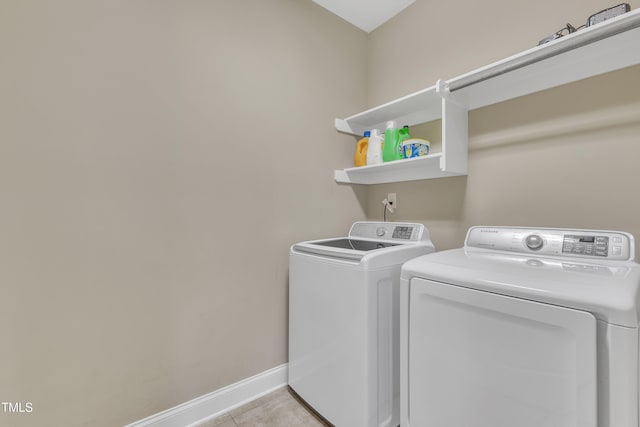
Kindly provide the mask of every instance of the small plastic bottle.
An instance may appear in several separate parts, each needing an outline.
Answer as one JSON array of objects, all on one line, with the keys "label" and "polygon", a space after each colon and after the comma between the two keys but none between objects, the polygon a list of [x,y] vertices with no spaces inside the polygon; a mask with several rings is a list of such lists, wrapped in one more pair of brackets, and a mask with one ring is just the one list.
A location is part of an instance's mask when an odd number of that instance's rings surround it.
[{"label": "small plastic bottle", "polygon": [[366,164],[368,165],[379,164],[383,162],[382,155],[382,149],[383,139],[381,134],[378,129],[372,129],[368,142],[368,146],[366,158]]},{"label": "small plastic bottle", "polygon": [[354,157],[354,166],[358,167],[363,166],[367,164],[368,142],[370,135],[370,131],[365,131],[362,139],[357,142],[356,151]]}]

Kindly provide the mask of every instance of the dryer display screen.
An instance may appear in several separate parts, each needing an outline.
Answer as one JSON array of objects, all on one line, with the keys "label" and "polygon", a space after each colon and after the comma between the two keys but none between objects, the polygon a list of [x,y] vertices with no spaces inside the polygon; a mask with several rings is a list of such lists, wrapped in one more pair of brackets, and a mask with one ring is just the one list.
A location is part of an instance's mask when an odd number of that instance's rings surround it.
[{"label": "dryer display screen", "polygon": [[565,235],[563,241],[563,253],[592,256],[601,256],[606,257],[608,254],[608,249],[609,237],[605,236],[589,236]]}]

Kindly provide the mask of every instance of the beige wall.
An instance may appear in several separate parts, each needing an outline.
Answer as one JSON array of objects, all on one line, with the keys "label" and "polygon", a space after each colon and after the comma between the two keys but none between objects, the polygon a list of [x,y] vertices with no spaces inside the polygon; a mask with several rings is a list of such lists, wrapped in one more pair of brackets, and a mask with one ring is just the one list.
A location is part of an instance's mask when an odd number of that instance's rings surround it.
[{"label": "beige wall", "polygon": [[0,287],[0,401],[33,402],[32,414],[11,416],[0,412],[0,426],[115,426],[134,421],[286,362],[288,246],[295,241],[343,233],[352,222],[364,218],[365,189],[334,184],[333,169],[349,164],[353,151],[350,137],[335,134],[332,119],[365,108],[366,35],[308,0],[170,1],[7,0],[0,3]]},{"label": "beige wall", "polygon": [[[425,223],[430,228],[437,249],[461,247],[467,227],[474,225],[519,225],[629,230],[640,239],[640,199],[636,197],[640,174],[640,66],[623,70],[473,111],[469,116],[469,176],[371,186],[367,188],[367,215],[369,219],[380,219],[382,215],[381,201],[388,192],[397,192],[398,210],[391,220],[413,220]],[[570,22],[575,26],[583,24],[589,15],[612,5],[608,2],[575,0],[565,2],[537,1],[446,2],[418,1],[370,35],[368,42],[368,104],[375,105],[434,84],[437,79],[447,79],[537,45],[537,41]],[[440,143],[439,122],[413,128],[413,134]],[[383,67],[390,51],[403,66]],[[632,10],[640,6],[640,1],[631,1]]]},{"label": "beige wall", "polygon": [[[393,220],[418,220],[428,225],[440,250],[460,245],[467,226],[482,223],[627,229],[640,237],[639,200],[633,196],[639,177],[640,88],[638,67],[471,112],[469,177],[372,186],[335,185],[332,170],[350,165],[354,147],[353,138],[335,133],[331,121],[424,87],[527,48],[569,21],[575,24],[608,4],[575,0],[571,2],[510,2],[456,3],[419,1],[368,36],[307,0],[167,1],[10,0],[0,3],[0,318],[3,329],[0,350],[0,400],[33,402],[33,413],[16,417],[0,413],[0,425],[113,426],[131,422],[286,362],[287,248],[296,241],[342,234],[355,219],[382,217],[380,201],[388,191],[398,192],[399,209]],[[414,132],[438,142],[438,123],[418,127]],[[390,51],[401,66],[384,67]]]}]

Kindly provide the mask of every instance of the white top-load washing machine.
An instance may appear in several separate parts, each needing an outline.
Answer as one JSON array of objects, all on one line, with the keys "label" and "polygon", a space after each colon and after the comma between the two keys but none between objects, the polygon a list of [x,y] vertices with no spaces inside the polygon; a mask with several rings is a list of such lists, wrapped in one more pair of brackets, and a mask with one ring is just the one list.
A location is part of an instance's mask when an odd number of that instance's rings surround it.
[{"label": "white top-load washing machine", "polygon": [[290,252],[289,301],[289,386],[323,417],[337,427],[350,427],[397,426],[399,422],[399,285],[401,264],[408,260],[434,251],[428,231],[422,224],[386,222],[355,222],[346,237],[298,243],[292,246]]},{"label": "white top-load washing machine", "polygon": [[640,266],[634,262],[634,238],[628,233],[605,231],[500,227],[472,227],[468,232],[463,248],[440,252],[410,261],[403,266],[401,284],[401,427],[638,427],[639,371],[638,345]]}]

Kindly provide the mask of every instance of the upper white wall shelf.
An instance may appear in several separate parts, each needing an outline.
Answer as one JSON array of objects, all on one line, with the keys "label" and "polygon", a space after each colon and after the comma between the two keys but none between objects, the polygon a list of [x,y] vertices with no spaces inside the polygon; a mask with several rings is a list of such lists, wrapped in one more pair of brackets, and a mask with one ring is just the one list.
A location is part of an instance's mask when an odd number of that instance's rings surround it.
[{"label": "upper white wall shelf", "polygon": [[396,120],[399,125],[406,125],[410,126],[441,118],[441,96],[436,90],[436,85],[422,90],[371,109],[344,119],[335,119],[335,127],[339,131],[356,135],[363,135],[364,131],[374,129],[379,129],[383,131],[386,127],[386,122],[390,120]]},{"label": "upper white wall shelf", "polygon": [[461,103],[471,110],[601,74],[620,69],[640,63],[640,9],[639,9],[576,32],[457,77],[447,80],[448,89],[457,102]]},{"label": "upper white wall shelf", "polygon": [[403,181],[466,174],[467,138],[467,111],[634,65],[640,64],[640,13],[639,9],[541,45],[457,77],[439,82],[433,86],[344,119],[335,119],[335,126],[338,131],[361,136],[364,131],[376,128],[384,130],[386,121],[395,119],[398,124],[411,126],[437,119],[443,118],[443,150],[439,162],[423,162],[425,168],[419,168],[413,163],[405,169],[400,165],[406,161],[398,160],[393,168],[385,165],[368,166],[361,173],[355,168],[335,171],[335,181],[349,183],[377,183]]}]

